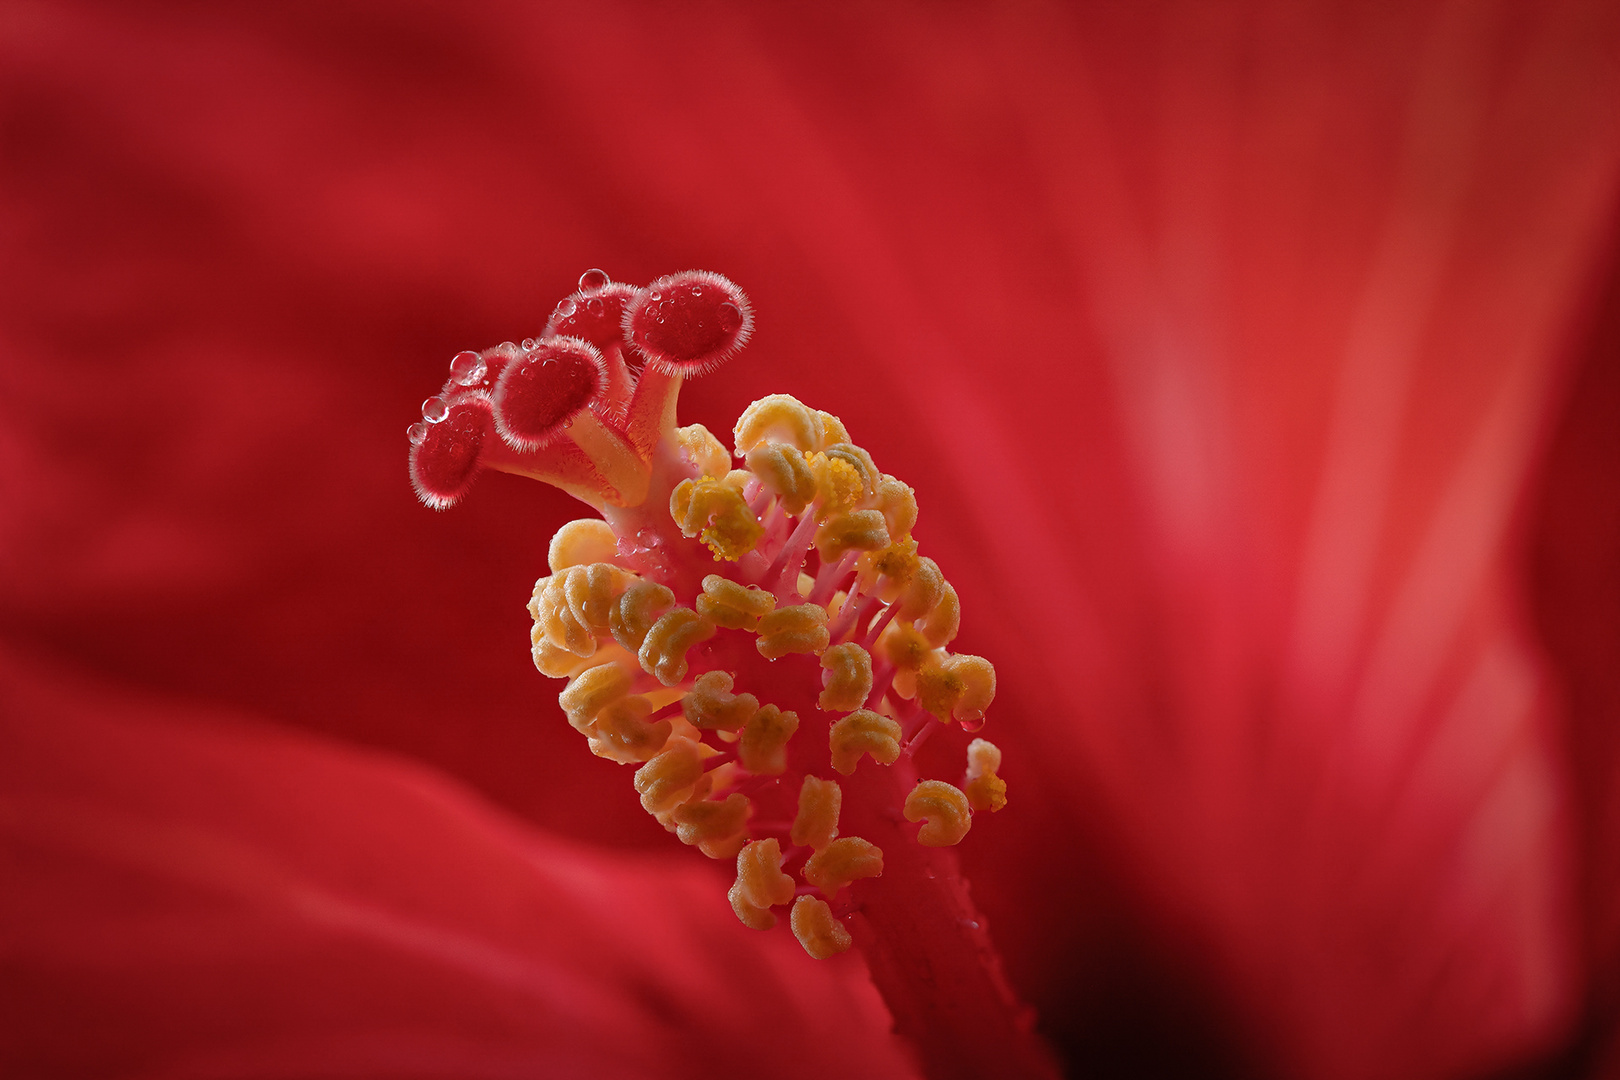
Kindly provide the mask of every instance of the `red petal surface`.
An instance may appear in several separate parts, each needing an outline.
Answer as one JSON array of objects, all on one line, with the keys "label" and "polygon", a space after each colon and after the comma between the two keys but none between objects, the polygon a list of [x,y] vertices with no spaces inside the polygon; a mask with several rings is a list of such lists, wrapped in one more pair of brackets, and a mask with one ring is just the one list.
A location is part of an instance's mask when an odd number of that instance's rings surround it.
[{"label": "red petal surface", "polygon": [[[1098,6],[800,13],[739,5],[678,12],[616,3],[527,11],[369,5],[244,9],[12,5],[0,33],[0,401],[0,634],[31,657],[57,658],[204,711],[248,712],[329,739],[333,755],[379,746],[466,781],[484,796],[584,844],[665,846],[616,766],[587,758],[525,654],[526,600],[552,529],[577,509],[510,476],[488,477],[453,514],[425,513],[401,478],[402,430],[458,350],[535,335],[587,266],[641,283],[678,266],[711,266],[742,283],[765,318],[745,365],[684,389],[681,417],[724,431],[749,399],[782,390],[841,416],[882,467],[918,487],[921,540],[962,594],[965,650],[996,659],[1001,693],[985,734],[1006,749],[1011,808],[975,829],[963,855],[1013,976],[1086,1075],[1274,1070],[1322,1079],[1477,1074],[1532,1060],[1583,1069],[1579,1029],[1613,1030],[1617,960],[1611,726],[1609,532],[1602,360],[1572,384],[1563,362],[1582,341],[1582,305],[1614,233],[1620,38],[1612,3]],[[123,893],[61,918],[56,946],[117,936]],[[253,940],[230,930],[173,942],[219,973]],[[61,1001],[30,1037],[89,1050],[99,1041]],[[252,1056],[255,1010],[245,1005],[210,1051]],[[1519,565],[1532,543],[1542,571],[1532,594]],[[466,1053],[492,1029],[467,1015]],[[1571,420],[1541,456],[1568,392]],[[628,1000],[644,976],[615,968]],[[1530,482],[1549,494],[1525,515]]]}]

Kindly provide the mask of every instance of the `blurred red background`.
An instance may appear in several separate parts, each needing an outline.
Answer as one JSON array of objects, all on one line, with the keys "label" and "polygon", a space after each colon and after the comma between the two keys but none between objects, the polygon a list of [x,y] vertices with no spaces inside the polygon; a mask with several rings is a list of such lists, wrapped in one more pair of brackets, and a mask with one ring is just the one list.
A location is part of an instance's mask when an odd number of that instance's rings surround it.
[{"label": "blurred red background", "polygon": [[[994,659],[1012,805],[961,850],[1015,981],[1077,1075],[1585,1076],[1620,1067],[1620,794],[1620,301],[1614,270],[1620,135],[1620,18],[1608,3],[701,6],[6,4],[0,11],[0,690],[6,889],[0,1054],[18,1075],[733,1075],[772,1058],[758,1003],[802,1069],[898,1070],[856,966],[807,971],[792,947],[730,923],[721,878],[639,811],[620,767],[588,757],[527,657],[525,604],[552,529],[580,509],[541,486],[490,475],[451,513],[422,509],[405,483],[405,429],[455,351],[533,335],[587,266],[636,283],[691,266],[723,271],[751,293],[759,327],[742,359],[683,390],[682,419],[725,431],[748,400],[783,391],[839,415],[880,464],[918,488],[921,539],[963,596],[962,648]],[[456,937],[471,991],[391,929],[406,911]],[[571,978],[599,1022],[537,1018]],[[310,915],[307,887],[355,901],[344,917]]]}]

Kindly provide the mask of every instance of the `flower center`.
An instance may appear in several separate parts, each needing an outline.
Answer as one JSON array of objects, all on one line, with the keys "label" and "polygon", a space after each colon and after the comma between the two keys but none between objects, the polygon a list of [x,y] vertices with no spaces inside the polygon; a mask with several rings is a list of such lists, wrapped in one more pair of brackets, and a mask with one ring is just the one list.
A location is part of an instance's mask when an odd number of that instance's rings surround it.
[{"label": "flower center", "polygon": [[[701,425],[676,427],[674,404],[681,379],[711,370],[739,350],[752,330],[753,314],[740,289],[716,273],[677,273],[637,290],[590,270],[577,293],[559,304],[541,339],[455,357],[449,380],[411,431],[411,478],[426,503],[442,509],[462,497],[481,466],[533,476],[567,489],[603,512],[559,529],[531,599],[533,658],[541,673],[568,680],[558,702],[593,754],[636,766],[633,784],[643,806],[683,842],[738,866],[729,899],[744,925],[767,930],[788,907],[792,931],[811,956],[828,957],[851,947],[850,918],[885,871],[885,854],[871,830],[886,829],[882,842],[944,847],[961,842],[977,813],[999,811],[1006,802],[999,749],[983,739],[972,739],[959,777],[877,783],[871,771],[912,767],[915,749],[941,726],[977,732],[995,695],[995,669],[983,658],[948,651],[961,623],[957,593],[910,536],[918,514],[912,487],[881,471],[836,417],[779,394],[755,401],[735,423],[732,451]],[[870,821],[857,836],[845,824]]]}]

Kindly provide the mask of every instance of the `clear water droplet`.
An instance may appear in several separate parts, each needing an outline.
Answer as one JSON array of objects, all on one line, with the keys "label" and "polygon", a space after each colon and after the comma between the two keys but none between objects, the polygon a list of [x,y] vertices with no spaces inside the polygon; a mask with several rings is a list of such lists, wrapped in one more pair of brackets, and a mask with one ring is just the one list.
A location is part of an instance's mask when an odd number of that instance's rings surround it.
[{"label": "clear water droplet", "polygon": [[558,305],[556,311],[558,316],[562,318],[567,318],[571,317],[576,313],[578,305],[576,301],[572,298],[567,298]]},{"label": "clear water droplet", "polygon": [[443,421],[448,414],[449,408],[445,399],[436,396],[425,400],[422,406],[422,418],[429,423],[438,423]]},{"label": "clear water droplet", "polygon": [[611,280],[604,270],[597,268],[591,268],[581,275],[578,283],[580,291],[587,292],[599,290],[609,284]]},{"label": "clear water droplet", "polygon": [[649,295],[651,301],[657,301],[661,299],[663,294],[658,290],[652,290]]},{"label": "clear water droplet", "polygon": [[693,285],[690,290],[691,295],[696,298],[700,298],[703,294],[703,289],[699,286]]},{"label": "clear water droplet", "polygon": [[471,351],[462,351],[451,360],[450,371],[453,378],[459,385],[470,386],[482,380],[487,372],[487,365],[478,353]]},{"label": "clear water droplet", "polygon": [[963,731],[970,733],[975,733],[983,729],[987,719],[982,717],[975,720],[964,720],[959,722]]},{"label": "clear water droplet", "polygon": [[743,320],[740,309],[734,304],[728,302],[720,304],[717,310],[718,321],[722,331],[728,334],[734,333],[741,327]]},{"label": "clear water droplet", "polygon": [[588,313],[594,316],[599,316],[603,314],[605,310],[605,306],[603,300],[599,297],[592,297],[586,301],[585,307]]},{"label": "clear water droplet", "polygon": [[428,431],[428,425],[422,422],[418,422],[411,425],[407,428],[407,435],[409,440],[412,445],[419,445],[425,438]]}]

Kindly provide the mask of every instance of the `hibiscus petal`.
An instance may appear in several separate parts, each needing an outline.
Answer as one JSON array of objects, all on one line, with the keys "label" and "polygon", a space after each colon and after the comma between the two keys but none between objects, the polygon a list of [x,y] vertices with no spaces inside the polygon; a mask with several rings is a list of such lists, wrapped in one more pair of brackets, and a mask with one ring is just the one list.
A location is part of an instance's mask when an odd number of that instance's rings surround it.
[{"label": "hibiscus petal", "polygon": [[2,669],[6,755],[0,763],[0,829],[5,835],[6,886],[0,894],[0,947],[5,953],[6,1072],[22,1075],[309,1076],[508,1076],[909,1075],[859,962],[806,966],[793,941],[754,934],[737,924],[723,900],[724,875],[688,862],[606,855],[520,827],[457,788],[402,762],[277,733],[239,719],[27,675],[8,658]]}]

